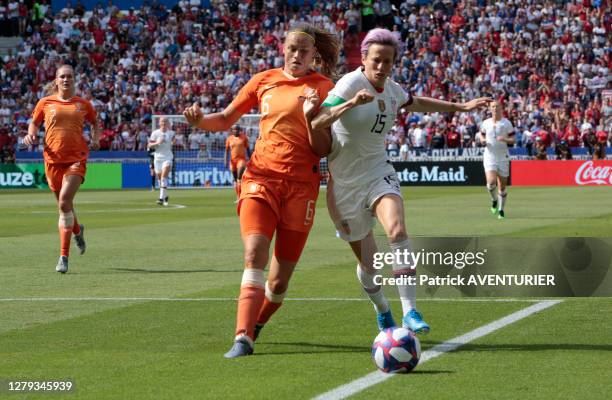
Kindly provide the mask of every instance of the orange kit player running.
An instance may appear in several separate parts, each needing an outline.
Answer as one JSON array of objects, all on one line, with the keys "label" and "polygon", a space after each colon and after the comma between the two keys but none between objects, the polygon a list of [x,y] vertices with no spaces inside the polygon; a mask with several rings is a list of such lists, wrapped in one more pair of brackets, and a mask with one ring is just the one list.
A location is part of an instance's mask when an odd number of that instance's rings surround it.
[{"label": "orange kit player running", "polygon": [[41,99],[35,107],[24,143],[30,145],[36,143],[40,125],[45,122],[44,152],[45,172],[49,187],[53,191],[58,202],[59,212],[59,232],[61,245],[59,261],[56,267],[57,272],[65,273],[68,269],[68,260],[71,235],[75,234],[75,240],[81,254],[85,253],[84,226],[78,222],[74,213],[73,200],[80,186],[84,181],[86,170],[86,161],[89,153],[88,146],[83,136],[83,128],[86,121],[90,123],[92,128],[92,148],[97,149],[99,145],[99,136],[96,112],[90,102],[75,95],[75,80],[73,68],[68,65],[63,65],[56,72],[56,79],[45,87],[50,95]]},{"label": "orange kit player running", "polygon": [[[253,76],[224,111],[204,116],[196,104],[183,112],[191,125],[210,131],[225,131],[244,114],[258,105],[261,115],[259,137],[243,178],[238,209],[244,252],[244,270],[239,296],[234,346],[224,357],[233,358],[252,354],[257,325],[259,330],[281,304],[288,286],[289,280],[301,254],[313,222],[320,181],[319,166],[320,157],[330,146],[331,136],[312,134],[307,126],[333,84],[328,77],[334,74],[339,52],[339,44],[335,35],[308,25],[301,25],[288,32],[284,42],[284,67],[265,71]],[[264,277],[264,271],[269,259],[270,242],[276,232],[276,241],[267,281]],[[322,74],[312,70],[315,65],[320,65]]]},{"label": "orange kit player running", "polygon": [[229,168],[234,178],[234,186],[238,197],[236,201],[238,203],[240,196],[240,191],[242,175],[245,171],[247,158],[249,150],[248,138],[243,134],[241,134],[239,125],[232,127],[232,134],[227,137],[224,155],[224,165],[227,165],[227,153],[230,152],[230,161]]}]

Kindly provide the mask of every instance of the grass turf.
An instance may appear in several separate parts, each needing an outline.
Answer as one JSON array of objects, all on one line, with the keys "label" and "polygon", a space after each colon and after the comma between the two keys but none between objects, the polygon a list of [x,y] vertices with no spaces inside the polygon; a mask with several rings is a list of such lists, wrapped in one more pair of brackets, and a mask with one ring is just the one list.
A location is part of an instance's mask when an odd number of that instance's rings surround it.
[{"label": "grass turf", "polygon": [[[1,298],[110,298],[106,300],[58,301],[0,301],[0,378],[56,379],[70,377],[76,380],[75,398],[308,398],[373,371],[368,348],[376,333],[371,306],[366,301],[288,301],[263,332],[254,357],[228,362],[221,357],[231,344],[237,292],[242,269],[239,229],[231,190],[170,191],[171,203],[186,208],[162,208],[155,205],[155,193],[140,191],[79,192],[76,202],[78,218],[85,224],[89,251],[82,258],[73,251],[68,275],[53,272],[57,258],[56,207],[52,194],[40,192],[8,192],[0,196],[0,259],[2,263]],[[589,396],[603,398],[604,371],[609,368],[610,342],[605,336],[612,309],[611,299],[570,299],[557,306],[505,328],[451,353],[418,367],[415,374],[394,379],[363,392],[356,397],[394,397],[413,389],[432,398],[455,398],[576,397],[585,386],[594,388]],[[489,214],[487,194],[482,188],[412,188],[404,190],[408,231],[416,236],[517,236],[521,237],[612,236],[609,188],[510,188],[506,221],[499,221]],[[354,276],[355,263],[347,245],[335,238],[323,200],[318,203],[316,222],[288,293],[290,297],[363,298]],[[422,340],[424,349],[524,307],[530,303],[475,303],[421,301],[420,307],[434,331]],[[170,302],[144,300],[145,298],[221,298],[229,300]],[[400,303],[392,302],[397,319]]]}]

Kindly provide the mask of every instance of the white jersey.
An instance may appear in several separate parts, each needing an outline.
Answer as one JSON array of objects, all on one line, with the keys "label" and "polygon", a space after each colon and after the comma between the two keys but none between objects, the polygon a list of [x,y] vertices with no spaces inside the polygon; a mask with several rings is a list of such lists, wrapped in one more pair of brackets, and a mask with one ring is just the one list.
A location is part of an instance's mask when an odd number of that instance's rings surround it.
[{"label": "white jersey", "polygon": [[332,137],[332,151],[328,157],[329,169],[336,185],[355,186],[385,176],[395,173],[392,165],[388,162],[384,142],[386,136],[394,124],[399,108],[406,103],[412,101],[412,97],[406,92],[394,81],[387,79],[382,93],[378,93],[364,75],[360,68],[342,77],[328,95],[330,99],[340,98],[346,101],[351,100],[358,91],[366,89],[375,96],[372,102],[355,107],[345,112],[331,127]]},{"label": "white jersey", "polygon": [[482,122],[480,129],[480,132],[484,134],[486,139],[486,148],[484,154],[485,159],[493,157],[499,159],[508,157],[508,146],[506,142],[500,142],[495,138],[502,136],[507,138],[514,134],[514,129],[512,124],[508,119],[504,118],[495,123],[491,117]]},{"label": "white jersey", "polygon": [[163,132],[159,129],[153,132],[150,138],[150,141],[157,141],[162,138],[162,142],[156,147],[154,155],[155,159],[173,160],[172,147],[172,142],[175,136],[175,132],[170,130]]}]

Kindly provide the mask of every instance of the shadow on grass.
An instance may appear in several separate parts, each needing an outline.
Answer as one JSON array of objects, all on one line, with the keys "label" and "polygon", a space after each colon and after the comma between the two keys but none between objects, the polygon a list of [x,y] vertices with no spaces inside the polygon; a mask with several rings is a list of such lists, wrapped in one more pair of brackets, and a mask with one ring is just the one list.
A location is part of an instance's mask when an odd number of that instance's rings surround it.
[{"label": "shadow on grass", "polygon": [[110,270],[116,271],[124,273],[226,273],[243,272],[243,269],[237,270],[217,270],[209,269],[187,270],[158,270],[139,268],[110,268]]},{"label": "shadow on grass", "polygon": [[[253,355],[277,355],[300,354],[334,353],[348,353],[352,352],[359,353],[370,353],[370,349],[366,346],[356,346],[333,344],[325,344],[306,342],[258,342],[258,344],[264,344],[270,346],[295,346],[300,348],[294,351],[272,352],[257,352]],[[308,348],[312,350],[305,350],[302,348]]]}]

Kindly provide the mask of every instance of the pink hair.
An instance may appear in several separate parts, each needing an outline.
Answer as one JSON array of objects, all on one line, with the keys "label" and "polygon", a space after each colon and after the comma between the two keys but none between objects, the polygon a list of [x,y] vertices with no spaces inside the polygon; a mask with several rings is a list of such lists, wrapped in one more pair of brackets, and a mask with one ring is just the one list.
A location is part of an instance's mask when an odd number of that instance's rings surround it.
[{"label": "pink hair", "polygon": [[394,58],[397,58],[401,51],[401,44],[398,40],[396,36],[390,31],[386,29],[380,28],[376,28],[369,31],[363,40],[360,47],[362,55],[366,55],[371,44],[388,45],[394,47],[395,53]]}]

